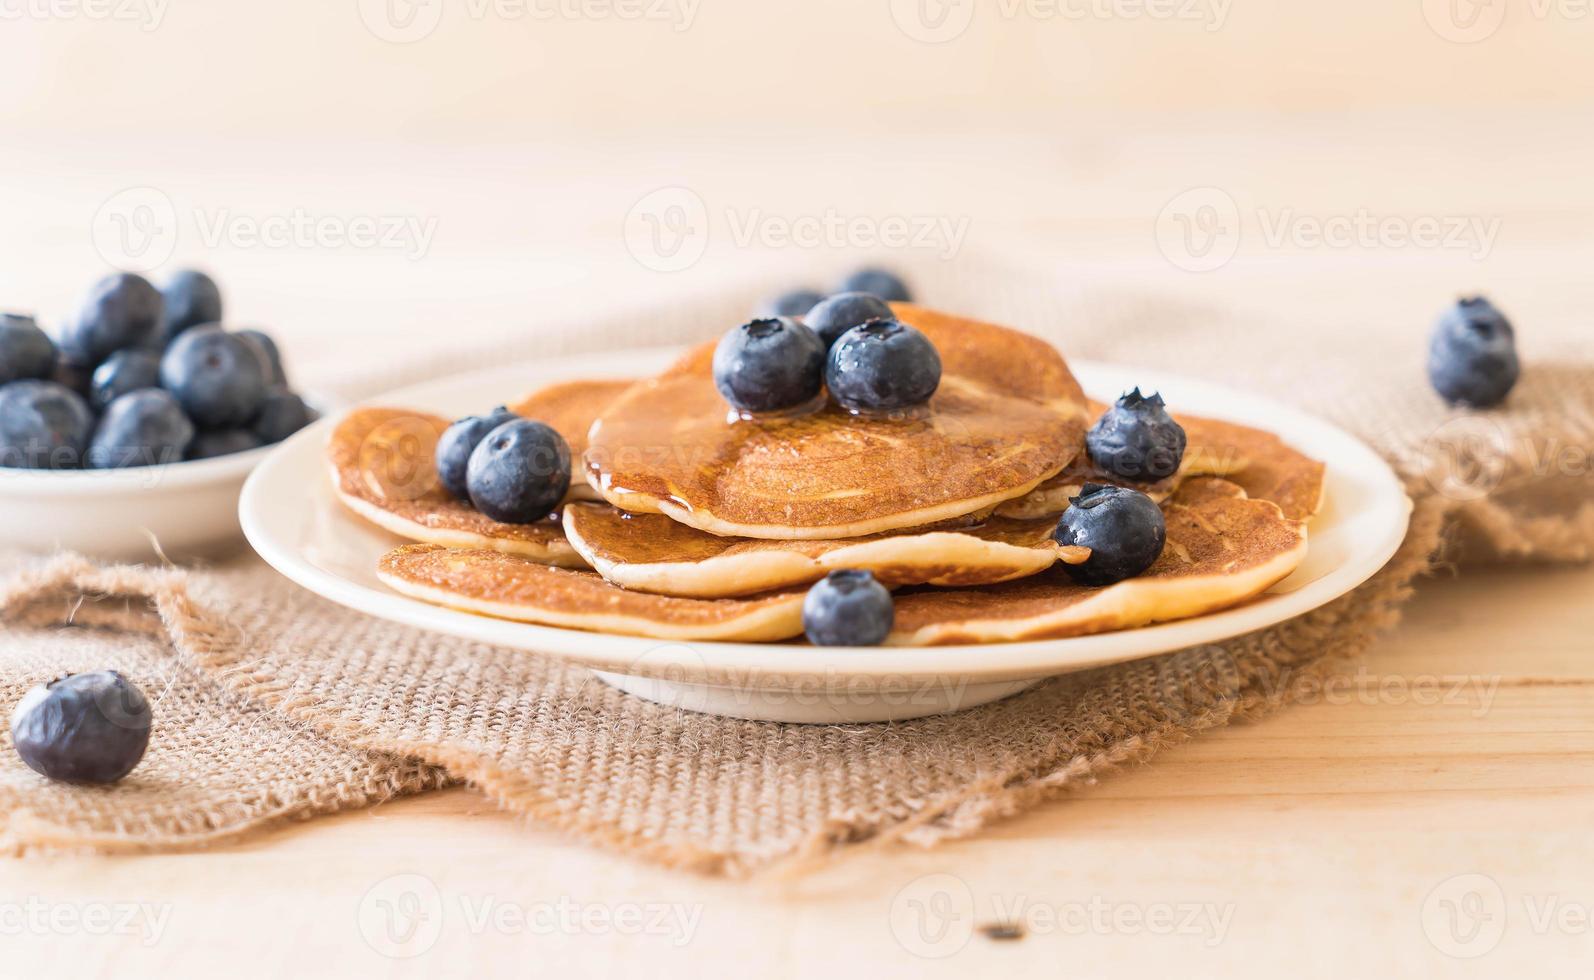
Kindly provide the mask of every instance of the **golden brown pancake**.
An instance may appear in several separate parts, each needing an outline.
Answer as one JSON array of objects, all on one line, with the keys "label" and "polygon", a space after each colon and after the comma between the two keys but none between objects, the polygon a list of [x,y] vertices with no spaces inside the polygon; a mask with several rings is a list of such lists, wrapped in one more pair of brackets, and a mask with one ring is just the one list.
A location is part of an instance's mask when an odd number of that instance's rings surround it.
[{"label": "golden brown pancake", "polygon": [[780,540],[845,538],[928,525],[980,511],[1027,492],[1062,469],[1080,451],[1087,415],[1085,398],[1061,356],[1046,342],[1006,328],[894,303],[896,313],[935,343],[943,365],[941,386],[927,406],[898,418],[858,418],[830,404],[816,411],[775,419],[739,420],[715,388],[710,367],[715,343],[700,346],[655,380],[638,383],[604,411],[592,429],[586,459],[589,480],[610,503],[630,512],[660,513],[709,533]]},{"label": "golden brown pancake", "polygon": [[1060,565],[1038,575],[994,586],[959,590],[914,590],[896,595],[894,629],[887,642],[893,645],[930,645],[1028,640],[1085,635],[1198,616],[1233,606],[1260,593],[1289,575],[1304,558],[1307,547],[1305,524],[1285,517],[1276,503],[1248,498],[1239,486],[1216,477],[1189,480],[1163,504],[1169,538],[1161,556],[1145,574],[1104,588],[1077,585]]},{"label": "golden brown pancake", "polygon": [[335,426],[326,445],[334,490],[348,509],[386,530],[409,539],[454,547],[491,548],[549,564],[585,568],[585,563],[565,539],[557,514],[531,524],[509,524],[491,520],[466,502],[455,499],[440,485],[434,463],[435,444],[451,420],[403,409],[365,408],[352,410]]},{"label": "golden brown pancake", "polygon": [[[1274,434],[1242,425],[1202,417],[1174,416],[1187,432],[1187,447],[1178,474],[1150,483],[1123,479],[1100,471],[1083,451],[1061,472],[1022,497],[998,506],[998,515],[1034,520],[1060,513],[1086,482],[1124,486],[1144,492],[1160,503],[1187,480],[1203,476],[1221,476],[1244,488],[1251,497],[1276,502],[1290,519],[1304,520],[1315,514],[1321,505],[1324,465],[1288,447]],[[1108,406],[1092,401],[1090,407],[1093,419],[1105,412]]]},{"label": "golden brown pancake", "polygon": [[391,551],[379,561],[378,577],[396,591],[421,600],[498,618],[560,627],[679,640],[761,641],[787,639],[802,634],[801,608],[805,593],[797,589],[743,599],[708,600],[668,597],[623,590],[608,583],[595,573],[550,567],[521,557],[485,549],[461,550],[416,543]]},{"label": "golden brown pancake", "polygon": [[782,541],[714,536],[658,514],[628,514],[606,504],[576,503],[564,509],[565,536],[591,566],[612,583],[628,589],[675,596],[718,597],[744,595],[817,581],[830,571],[843,568],[869,570],[888,586],[919,584],[966,586],[1001,582],[1040,572],[1064,555],[1082,561],[1089,551],[1058,546],[1051,537],[1057,520],[1025,521],[996,518],[847,539]]}]

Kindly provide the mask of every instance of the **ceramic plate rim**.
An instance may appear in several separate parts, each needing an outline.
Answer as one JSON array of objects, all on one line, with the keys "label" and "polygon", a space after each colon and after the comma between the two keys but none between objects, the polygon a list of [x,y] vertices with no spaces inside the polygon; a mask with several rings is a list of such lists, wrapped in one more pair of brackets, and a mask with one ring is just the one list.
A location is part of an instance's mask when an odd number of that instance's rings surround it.
[{"label": "ceramic plate rim", "polygon": [[[1089,393],[1110,398],[1098,379],[1127,373],[1154,386],[1203,395],[1238,407],[1217,417],[1263,425],[1293,443],[1309,443],[1328,465],[1330,493],[1338,478],[1354,475],[1360,483],[1355,506],[1376,516],[1380,533],[1347,561],[1291,592],[1193,619],[1092,636],[993,644],[928,647],[819,648],[793,643],[771,644],[668,640],[596,633],[498,620],[433,605],[353,581],[314,564],[285,539],[280,506],[270,487],[308,468],[319,477],[311,492],[332,496],[320,449],[338,413],[330,414],[273,449],[248,478],[240,498],[239,517],[247,539],[261,557],[289,579],[317,595],[360,612],[416,628],[494,645],[561,656],[599,669],[620,670],[645,666],[648,672],[677,671],[689,677],[729,671],[748,676],[949,676],[985,679],[1039,677],[1143,657],[1244,635],[1321,607],[1366,581],[1388,562],[1405,536],[1412,504],[1389,464],[1356,438],[1328,422],[1272,399],[1176,374],[1091,361],[1070,362]],[[362,402],[420,407],[457,399],[459,392],[496,391],[509,400],[541,384],[587,377],[633,377],[661,369],[682,351],[674,347],[546,359],[538,363],[502,366],[413,385]],[[361,520],[337,506],[338,518],[364,526]]]}]

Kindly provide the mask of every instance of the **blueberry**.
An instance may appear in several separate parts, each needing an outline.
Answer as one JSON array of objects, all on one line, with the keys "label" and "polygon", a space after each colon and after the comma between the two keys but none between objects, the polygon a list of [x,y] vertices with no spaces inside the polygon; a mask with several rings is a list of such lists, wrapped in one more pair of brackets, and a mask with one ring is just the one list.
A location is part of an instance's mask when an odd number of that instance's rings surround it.
[{"label": "blueberry", "polygon": [[1441,316],[1431,338],[1427,368],[1432,387],[1450,404],[1487,408],[1503,402],[1521,374],[1513,327],[1506,317],[1484,297],[1462,298]]},{"label": "blueberry", "polygon": [[854,272],[845,278],[840,285],[837,292],[861,292],[873,294],[883,300],[893,302],[911,302],[911,295],[906,285],[900,277],[888,270],[877,268],[866,268]]},{"label": "blueberry", "polygon": [[94,367],[80,364],[58,349],[53,368],[49,375],[49,379],[67,388],[87,400],[91,393]]},{"label": "blueberry", "polygon": [[256,348],[246,341],[217,327],[203,327],[183,332],[163,354],[160,373],[162,386],[174,394],[184,410],[197,425],[207,428],[232,428],[248,424],[259,411],[266,392],[267,378]]},{"label": "blueberry", "polygon": [[77,364],[96,365],[114,352],[131,347],[150,346],[155,342],[163,313],[164,302],[160,292],[144,278],[132,273],[116,273],[96,282],[77,311],[63,327],[60,346]]},{"label": "blueberry", "polygon": [[145,754],[151,730],[152,711],[142,692],[117,671],[70,674],[28,691],[15,708],[11,723],[11,735],[16,752],[29,767],[50,779],[75,783],[108,784],[120,780],[135,768]]},{"label": "blueberry", "polygon": [[859,570],[838,570],[830,573],[810,588],[804,600],[802,616],[805,633],[810,643],[823,646],[871,646],[881,644],[890,633],[894,620],[894,604],[890,593],[870,572]]},{"label": "blueberry", "polygon": [[795,320],[781,317],[755,319],[726,333],[715,348],[712,364],[714,381],[721,394],[733,407],[746,412],[769,412],[796,407],[813,400],[820,392],[823,378],[824,346],[812,330]]},{"label": "blueberry", "polygon": [[1166,524],[1161,510],[1147,495],[1131,489],[1087,483],[1060,519],[1054,538],[1059,545],[1089,547],[1092,553],[1083,564],[1062,565],[1066,572],[1079,583],[1094,586],[1104,586],[1141,574],[1158,559],[1166,542]]},{"label": "blueberry", "polygon": [[528,419],[518,418],[491,429],[472,452],[467,467],[467,481],[470,500],[477,509],[492,519],[508,523],[531,523],[547,516],[561,501],[568,490],[571,477],[571,459],[568,445],[556,431],[544,423]]},{"label": "blueberry", "polygon": [[264,444],[259,436],[249,429],[235,428],[234,429],[206,430],[198,432],[188,444],[185,456],[187,460],[208,459],[247,451],[258,448]]},{"label": "blueberry", "polygon": [[72,469],[80,467],[94,424],[93,416],[83,399],[68,388],[51,381],[21,380],[0,387],[0,466],[37,469]]},{"label": "blueberry", "polygon": [[114,353],[92,373],[89,401],[95,411],[103,411],[119,396],[135,390],[159,387],[160,356],[151,350],[130,349]]},{"label": "blueberry", "polygon": [[219,323],[223,318],[223,301],[219,287],[211,277],[198,270],[186,269],[177,271],[167,280],[162,288],[164,303],[164,317],[155,346],[162,349],[183,332],[195,326]]},{"label": "blueberry", "polygon": [[122,395],[109,405],[94,432],[86,458],[88,467],[98,469],[121,468],[173,463],[181,461],[195,432],[194,427],[174,397],[167,391],[156,388],[146,388]]},{"label": "blueberry", "polygon": [[801,317],[818,302],[824,298],[824,294],[816,290],[808,289],[796,289],[778,295],[761,304],[758,315],[763,316],[788,317]]},{"label": "blueberry", "polygon": [[485,416],[468,416],[458,420],[448,427],[439,439],[434,451],[435,464],[441,484],[456,499],[468,500],[467,470],[472,452],[489,432],[519,417],[502,405]]},{"label": "blueberry", "polygon": [[234,332],[236,336],[246,341],[255,347],[257,355],[261,358],[268,385],[286,386],[287,382],[279,351],[274,341],[265,333],[256,329],[247,329]]},{"label": "blueberry", "polygon": [[1187,442],[1185,431],[1167,412],[1160,394],[1144,397],[1138,387],[1123,396],[1101,417],[1087,434],[1086,445],[1092,462],[1104,472],[1126,480],[1153,482],[1174,475],[1180,467]]},{"label": "blueberry", "polygon": [[49,378],[53,370],[56,356],[55,345],[30,316],[0,313],[0,385],[16,380]]},{"label": "blueberry", "polygon": [[253,431],[263,444],[272,444],[282,441],[306,426],[315,419],[315,414],[299,395],[284,388],[270,388],[252,425]]},{"label": "blueberry", "polygon": [[895,319],[876,319],[850,329],[840,337],[830,350],[825,373],[825,381],[834,400],[850,412],[889,412],[924,403],[932,396],[938,387],[941,375],[941,360],[932,342],[918,330]]},{"label": "blueberry", "polygon": [[886,302],[873,294],[861,292],[847,292],[833,295],[816,304],[803,318],[804,323],[817,333],[828,350],[847,330],[873,319],[893,317],[892,310]]}]

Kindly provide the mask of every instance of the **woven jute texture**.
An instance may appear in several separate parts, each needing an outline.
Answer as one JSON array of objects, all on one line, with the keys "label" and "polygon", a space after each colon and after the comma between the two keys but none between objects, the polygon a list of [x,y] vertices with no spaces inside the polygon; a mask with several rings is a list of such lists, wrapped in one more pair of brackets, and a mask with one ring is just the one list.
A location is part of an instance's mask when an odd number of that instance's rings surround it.
[{"label": "woven jute texture", "polygon": [[[1266,393],[1303,406],[1356,432],[1395,463],[1415,503],[1410,534],[1394,560],[1368,584],[1310,615],[1231,642],[1055,679],[1010,699],[960,713],[886,725],[796,726],[709,717],[636,700],[555,659],[434,636],[354,614],[295,588],[254,558],[201,569],[99,566],[73,555],[5,559],[0,596],[0,706],[9,710],[27,687],[65,671],[116,667],[152,698],[157,726],[145,762],[122,784],[103,790],[52,785],[0,752],[0,843],[8,850],[181,848],[232,838],[265,826],[466,780],[510,810],[598,845],[680,868],[737,875],[819,861],[853,848],[895,841],[927,845],[962,836],[1214,727],[1258,717],[1305,694],[1394,622],[1417,577],[1441,560],[1585,560],[1594,546],[1594,368],[1574,325],[1518,324],[1528,368],[1507,406],[1487,414],[1449,411],[1428,391],[1422,373],[1425,324],[1277,323],[1232,309],[1070,288],[980,261],[917,270],[926,302],[1048,335],[1066,354],[1170,369]],[[737,319],[750,297],[737,293],[650,315],[536,330],[538,351],[555,352],[702,339]],[[312,370],[353,397],[436,373],[505,361],[529,334],[523,330],[427,353],[353,381],[322,364]]]}]

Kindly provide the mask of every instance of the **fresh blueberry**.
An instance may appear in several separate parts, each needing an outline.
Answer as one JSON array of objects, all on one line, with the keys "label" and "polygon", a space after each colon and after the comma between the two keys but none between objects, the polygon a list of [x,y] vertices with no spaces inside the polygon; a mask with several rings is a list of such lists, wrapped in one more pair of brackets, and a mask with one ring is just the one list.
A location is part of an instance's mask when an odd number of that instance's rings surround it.
[{"label": "fresh blueberry", "polygon": [[284,388],[275,387],[268,390],[261,407],[252,425],[252,429],[262,443],[271,444],[284,440],[313,421],[316,415],[299,395]]},{"label": "fresh blueberry", "polygon": [[249,429],[233,428],[235,429],[207,430],[198,432],[189,443],[184,457],[189,460],[196,460],[213,458],[251,450],[260,447],[263,443],[259,436]]},{"label": "fresh blueberry", "polygon": [[1120,398],[1095,424],[1087,434],[1086,443],[1091,460],[1105,473],[1127,480],[1154,482],[1173,475],[1180,468],[1187,441],[1185,431],[1167,412],[1160,394],[1144,397],[1138,387]]},{"label": "fresh blueberry", "polygon": [[16,380],[48,378],[53,370],[56,354],[55,345],[39,327],[33,317],[0,312],[0,385]]},{"label": "fresh blueberry", "polygon": [[223,318],[223,302],[220,288],[211,277],[199,270],[185,269],[174,273],[162,287],[165,307],[163,321],[156,344],[161,350],[183,332],[195,326],[219,323]]},{"label": "fresh blueberry", "polygon": [[196,430],[175,399],[168,391],[156,388],[145,388],[122,395],[109,405],[94,432],[87,455],[87,466],[97,469],[121,468],[181,462]]},{"label": "fresh blueberry", "polygon": [[568,445],[556,431],[544,423],[528,419],[517,418],[490,430],[472,452],[467,468],[469,498],[478,511],[499,522],[526,524],[545,518],[560,502],[568,491],[571,477],[571,459]]},{"label": "fresh blueberry", "polygon": [[28,767],[53,780],[77,783],[108,784],[120,780],[136,767],[146,751],[151,730],[152,710],[142,692],[117,671],[70,674],[29,690],[15,707],[11,723],[11,737],[17,753]]},{"label": "fresh blueberry", "polygon": [[160,356],[153,351],[135,348],[118,352],[112,355],[93,372],[89,398],[91,407],[97,411],[103,411],[118,397],[131,391],[159,386]]},{"label": "fresh blueberry", "polygon": [[93,368],[79,364],[57,348],[54,365],[48,379],[67,388],[86,400],[91,395]]},{"label": "fresh blueberry", "polygon": [[29,379],[0,386],[0,466],[15,468],[48,469],[74,469],[80,467],[94,424],[93,416],[83,399],[73,391],[55,382]]},{"label": "fresh blueberry", "polygon": [[931,341],[920,331],[895,319],[875,319],[849,330],[841,336],[830,350],[825,373],[825,381],[834,400],[848,411],[862,413],[894,411],[927,402],[938,388],[942,369],[939,355]]},{"label": "fresh blueberry", "polygon": [[485,416],[468,416],[458,420],[448,427],[438,441],[434,451],[435,464],[441,484],[456,499],[468,500],[467,469],[473,451],[489,432],[519,417],[502,405]]},{"label": "fresh blueberry", "polygon": [[841,282],[838,292],[861,292],[873,294],[883,300],[893,302],[911,302],[911,295],[902,278],[887,270],[878,268],[865,268],[850,274]]},{"label": "fresh blueberry", "polygon": [[234,335],[254,346],[265,370],[268,385],[286,386],[287,382],[279,351],[274,341],[264,332],[254,329],[236,331]]},{"label": "fresh blueberry", "polygon": [[808,289],[796,289],[778,295],[761,304],[758,315],[763,316],[788,317],[801,317],[817,303],[824,298],[824,294],[816,290]]},{"label": "fresh blueberry", "polygon": [[164,301],[160,292],[144,278],[132,273],[116,273],[96,282],[77,311],[64,325],[60,346],[76,363],[96,365],[116,351],[132,347],[151,346],[155,341],[163,313]]},{"label": "fresh blueberry", "polygon": [[729,331],[720,339],[713,356],[712,370],[715,383],[722,396],[737,410],[755,413],[793,408],[813,400],[820,392],[823,379],[824,346],[814,332],[798,321],[783,316],[755,319]]},{"label": "fresh blueberry", "polygon": [[248,342],[217,327],[203,327],[183,332],[163,354],[160,373],[162,386],[174,394],[184,410],[198,426],[208,428],[232,428],[248,424],[259,411],[266,392],[267,380],[257,349]]},{"label": "fresh blueberry", "polygon": [[804,599],[802,616],[805,633],[810,643],[823,646],[871,646],[881,644],[890,633],[894,620],[894,605],[890,592],[867,570],[837,570],[811,587]]},{"label": "fresh blueberry", "polygon": [[1091,548],[1090,557],[1081,564],[1066,564],[1062,566],[1073,579],[1085,585],[1104,586],[1141,574],[1158,559],[1166,542],[1165,518],[1160,509],[1147,495],[1131,489],[1087,483],[1062,516],[1053,537],[1059,545]]},{"label": "fresh blueberry", "polygon": [[803,318],[804,323],[817,333],[828,350],[848,330],[872,319],[893,317],[892,310],[886,302],[873,294],[861,292],[848,292],[833,295],[814,305]]},{"label": "fresh blueberry", "polygon": [[1427,368],[1432,387],[1450,404],[1486,408],[1502,403],[1521,374],[1513,327],[1506,317],[1484,297],[1462,298],[1441,316],[1431,338]]}]

